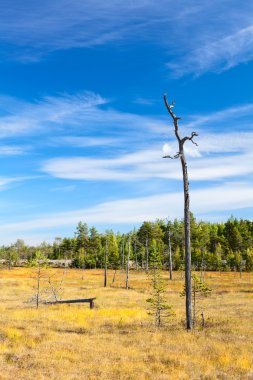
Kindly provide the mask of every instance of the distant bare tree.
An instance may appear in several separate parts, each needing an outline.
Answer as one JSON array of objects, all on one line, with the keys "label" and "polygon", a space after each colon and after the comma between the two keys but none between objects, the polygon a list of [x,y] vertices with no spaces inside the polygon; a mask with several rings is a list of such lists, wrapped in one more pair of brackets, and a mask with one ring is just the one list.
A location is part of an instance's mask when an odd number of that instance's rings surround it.
[{"label": "distant bare tree", "polygon": [[57,277],[56,280],[54,277],[56,273],[49,273],[48,276],[47,280],[48,282],[48,287],[49,288],[45,289],[45,293],[49,295],[48,296],[46,299],[46,302],[50,301],[53,297],[53,300],[57,302],[58,301],[60,300],[62,292],[63,292],[63,286],[64,278],[66,274],[65,267],[61,278],[58,281]]},{"label": "distant bare tree", "polygon": [[169,272],[170,280],[174,279],[173,278],[172,267],[172,260],[171,243],[171,235],[170,226],[168,222],[167,232],[168,234],[168,251],[169,267]]},{"label": "distant bare tree", "polygon": [[128,244],[128,253],[127,258],[126,273],[126,289],[130,288],[129,287],[129,275],[130,259],[131,243],[131,238],[129,235]]},{"label": "distant bare tree", "polygon": [[146,250],[146,272],[148,272],[149,266],[149,245],[148,236],[146,236],[145,246]]},{"label": "distant bare tree", "polygon": [[106,238],[106,243],[104,255],[104,287],[107,287],[107,268],[108,252],[108,241]]},{"label": "distant bare tree", "polygon": [[185,241],[185,285],[186,307],[186,328],[191,331],[192,327],[192,310],[191,306],[192,302],[191,285],[191,255],[190,232],[190,207],[189,186],[188,177],[187,164],[184,151],[184,145],[186,141],[191,141],[193,144],[198,145],[193,140],[195,136],[198,136],[196,132],[192,132],[190,136],[180,137],[179,132],[178,122],[181,118],[175,115],[173,109],[175,102],[173,101],[170,105],[167,100],[166,95],[164,95],[164,102],[167,109],[173,121],[175,134],[178,144],[179,149],[177,153],[173,156],[164,156],[164,158],[169,158],[173,159],[180,158],[182,169],[183,175],[184,197],[184,219]]}]

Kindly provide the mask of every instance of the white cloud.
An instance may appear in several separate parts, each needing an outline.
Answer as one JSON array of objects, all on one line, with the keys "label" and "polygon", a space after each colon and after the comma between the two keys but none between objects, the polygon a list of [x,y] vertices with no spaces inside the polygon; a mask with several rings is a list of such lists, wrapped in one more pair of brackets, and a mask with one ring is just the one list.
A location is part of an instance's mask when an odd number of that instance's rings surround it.
[{"label": "white cloud", "polygon": [[4,190],[11,184],[18,182],[20,182],[36,178],[38,177],[34,177],[30,176],[31,177],[0,177],[0,190]]},{"label": "white cloud", "polygon": [[[115,181],[125,181],[149,179],[156,178],[180,180],[182,178],[179,160],[174,160],[162,159],[162,152],[156,148],[152,150],[140,151],[132,154],[128,154],[110,159],[100,159],[88,157],[57,158],[49,160],[43,164],[42,170],[55,177],[76,180],[92,180]],[[253,168],[252,163],[253,157],[253,153],[247,153],[201,157],[199,153],[194,154],[192,150],[188,160],[189,176],[190,180],[197,181],[221,180],[219,179],[238,177],[253,173]]]},{"label": "white cloud", "polygon": [[[136,32],[141,31],[145,32],[143,38],[151,38],[161,24],[166,26],[166,22],[171,27],[169,21],[177,19],[183,20],[191,14],[203,12],[203,6],[200,6],[201,2],[198,0],[190,7],[186,0],[179,5],[170,0],[162,0],[158,3],[148,0],[140,0],[125,2],[118,0],[109,0],[105,2],[98,0],[86,0],[85,2],[78,0],[74,0],[70,2],[67,0],[56,0],[52,2],[49,0],[44,0],[43,3],[34,3],[24,0],[21,7],[15,7],[7,0],[3,0],[2,17],[0,28],[1,36],[1,40],[17,43],[22,46],[29,46],[51,50],[103,44],[129,37],[136,37]],[[164,8],[173,6],[173,11],[166,15]]]},{"label": "white cloud", "polygon": [[22,155],[26,153],[28,148],[26,147],[10,145],[3,145],[1,146],[0,147],[0,156],[11,156]]},{"label": "white cloud", "polygon": [[[177,57],[168,65],[176,75],[191,74],[199,74],[209,70],[224,70],[252,59],[252,2],[241,3],[239,8],[237,0],[215,0],[208,2],[197,0],[176,2],[171,0],[161,0],[157,2],[149,0],[138,0],[125,2],[118,0],[110,0],[103,2],[99,0],[72,0],[61,0],[37,2],[23,1],[20,7],[15,6],[8,0],[2,0],[0,31],[0,41],[3,45],[2,54],[8,54],[10,58],[32,61],[39,59],[42,55],[54,50],[78,48],[109,44],[134,44],[137,34],[139,42],[156,44],[162,46],[172,55]],[[6,49],[6,45],[12,48]]]},{"label": "white cloud", "polygon": [[171,146],[167,143],[166,142],[163,146],[163,155],[166,156],[164,155],[169,155],[173,154],[172,151],[172,150]]},{"label": "white cloud", "polygon": [[[33,103],[20,102],[15,99],[2,97],[2,116],[0,116],[0,135],[5,136],[9,134],[19,135],[23,133],[35,134],[39,132],[49,134],[48,140],[43,139],[43,143],[58,145],[66,144],[70,146],[83,147],[98,147],[102,149],[96,153],[98,157],[59,157],[44,162],[43,171],[57,178],[88,180],[109,180],[124,181],[156,178],[171,179],[181,179],[180,163],[175,161],[162,160],[163,153],[161,147],[157,145],[156,141],[164,140],[165,133],[169,130],[171,140],[165,144],[164,149],[172,155],[176,154],[178,150],[177,144],[173,135],[173,128],[166,127],[166,120],[121,112],[108,108],[109,101],[96,94],[85,92],[83,94],[72,96],[48,97]],[[253,132],[241,132],[211,133],[210,130],[219,130],[219,126],[226,120],[228,124],[234,123],[232,130],[243,129],[243,121],[249,125],[253,108],[252,103],[229,108],[209,115],[196,115],[182,125],[188,135],[194,128],[200,135],[197,139],[198,147],[188,142],[184,147],[189,160],[189,175],[191,180],[214,180],[246,175],[252,173],[251,163],[252,155]],[[24,147],[6,145],[6,151],[2,146],[2,154],[20,154],[24,151]],[[148,138],[143,139],[143,133],[149,130]],[[67,130],[68,136],[60,135]],[[148,144],[149,150],[145,149]],[[114,149],[110,150],[112,144]]]},{"label": "white cloud", "polygon": [[[96,145],[95,140],[96,130],[98,136],[97,145],[101,145],[102,139],[104,138],[111,142],[118,139],[115,133],[115,127],[120,138],[124,138],[134,131],[137,137],[141,134],[143,129],[153,131],[155,131],[163,125],[162,119],[153,117],[149,117],[118,111],[107,107],[110,105],[110,101],[103,98],[99,95],[91,92],[85,92],[75,95],[64,95],[56,97],[46,97],[35,102],[31,103],[21,102],[14,98],[1,96],[0,101],[0,137],[4,138],[18,135],[43,133],[48,135],[61,132],[76,133],[78,129],[78,133],[83,132],[87,136],[83,136],[89,144]],[[80,141],[81,136],[70,135],[66,138],[72,139],[74,145]],[[107,136],[108,132],[110,135],[113,128],[115,136]],[[86,134],[92,133],[90,137]],[[60,136],[60,140],[65,138]]]},{"label": "white cloud", "polygon": [[250,25],[222,38],[215,41],[210,40],[195,50],[189,52],[176,62],[168,63],[168,67],[173,71],[175,75],[179,77],[185,74],[191,74],[200,75],[207,71],[220,72],[225,71],[239,64],[253,60],[253,51],[252,47],[253,43],[253,25]]},{"label": "white cloud", "polygon": [[[45,229],[57,227],[59,231],[62,226],[75,225],[81,220],[85,220],[89,225],[94,224],[105,224],[109,225],[114,224],[130,224],[141,223],[145,220],[154,220],[157,218],[183,218],[183,194],[181,193],[172,193],[160,194],[141,198],[125,199],[109,202],[102,203],[93,207],[61,213],[44,215],[25,221],[0,225],[0,229],[7,236],[21,236],[26,231],[33,231],[39,229]],[[212,187],[207,189],[191,190],[191,209],[196,216],[210,213],[214,213],[217,209],[220,212],[226,212],[229,216],[232,211],[248,207],[252,207],[253,201],[253,186],[248,184],[229,183],[231,184]]]},{"label": "white cloud", "polygon": [[31,103],[20,101],[17,99],[9,97],[1,96],[0,123],[0,137],[6,137],[29,133],[32,134],[41,131],[48,133],[49,126],[53,125],[58,126],[62,125],[63,123],[78,124],[80,123],[80,119],[84,114],[88,118],[95,109],[101,105],[107,102],[98,95],[88,92],[84,92],[83,94],[72,96],[67,95],[56,97],[46,97],[41,100]]},{"label": "white cloud", "polygon": [[[56,0],[53,2],[48,0],[44,0],[43,3],[37,2],[23,1],[22,7],[15,7],[7,0],[3,0],[2,11],[2,19],[0,25],[0,38],[4,43],[15,44],[17,49],[12,49],[12,56],[24,60],[33,60],[40,57],[40,55],[54,50],[85,47],[108,44],[117,41],[123,41],[128,38],[135,39],[139,31],[139,36],[146,35],[152,36],[151,29],[155,30],[158,25],[167,21],[169,17],[164,17],[162,10],[163,5],[168,5],[168,1],[162,0],[158,5],[148,0],[138,0],[134,2],[124,2],[117,0],[109,0],[105,2],[98,0],[85,0],[87,1],[74,0],[70,2],[67,0]],[[178,15],[180,12],[180,7],[175,7],[174,12]]]},{"label": "white cloud", "polygon": [[[183,126],[188,129],[202,127],[206,133],[206,127],[210,127],[214,130],[218,131],[220,126],[222,126],[221,130],[223,131],[228,127],[230,131],[236,130],[236,128],[242,132],[244,126],[246,122],[247,130],[250,123],[253,127],[252,115],[253,109],[253,103],[248,104],[238,105],[205,115],[194,115],[190,116],[191,120],[186,122]],[[224,126],[224,121],[226,123]]]},{"label": "white cloud", "polygon": [[238,154],[242,154],[245,152],[249,152],[249,153],[253,151],[253,132],[230,132],[224,133],[210,134],[212,133],[201,134],[198,138],[198,147],[200,152],[207,153],[217,153],[224,154],[232,152],[237,152]]}]

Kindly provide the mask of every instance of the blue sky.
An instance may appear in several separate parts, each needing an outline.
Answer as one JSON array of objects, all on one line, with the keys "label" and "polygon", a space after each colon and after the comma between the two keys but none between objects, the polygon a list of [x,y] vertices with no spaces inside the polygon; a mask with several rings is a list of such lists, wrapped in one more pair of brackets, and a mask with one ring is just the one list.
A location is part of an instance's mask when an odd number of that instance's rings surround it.
[{"label": "blue sky", "polygon": [[239,217],[252,219],[253,203],[253,25],[252,21],[253,3],[228,0],[157,1],[139,0],[125,2],[117,0],[100,1],[96,0],[61,0],[37,2],[29,0],[2,0],[0,14],[0,235],[0,244],[7,244],[21,238],[30,244],[53,240],[57,236],[72,236],[78,221],[82,220],[102,231],[107,228],[124,231],[139,225],[144,220],[154,220],[158,218],[182,218],[183,212],[182,176],[179,161],[162,159],[163,154],[174,154],[177,150],[172,124],[163,103],[163,94],[167,92],[169,101],[176,100],[175,113],[183,118],[180,125],[182,135],[189,135],[193,130],[198,133],[198,147],[189,143],[185,146],[187,155],[191,190],[191,209],[200,220],[223,221],[232,214]]}]

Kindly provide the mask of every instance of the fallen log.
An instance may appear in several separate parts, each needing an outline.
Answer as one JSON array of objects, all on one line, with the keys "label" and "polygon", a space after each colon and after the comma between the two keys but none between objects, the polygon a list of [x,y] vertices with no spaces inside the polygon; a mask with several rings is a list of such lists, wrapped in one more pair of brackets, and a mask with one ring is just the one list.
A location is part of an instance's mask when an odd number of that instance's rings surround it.
[{"label": "fallen log", "polygon": [[93,309],[94,307],[94,300],[97,298],[89,298],[85,299],[81,299],[67,300],[51,301],[47,301],[46,304],[51,304],[49,305],[58,304],[63,304],[80,303],[89,303],[90,305],[90,309]]}]

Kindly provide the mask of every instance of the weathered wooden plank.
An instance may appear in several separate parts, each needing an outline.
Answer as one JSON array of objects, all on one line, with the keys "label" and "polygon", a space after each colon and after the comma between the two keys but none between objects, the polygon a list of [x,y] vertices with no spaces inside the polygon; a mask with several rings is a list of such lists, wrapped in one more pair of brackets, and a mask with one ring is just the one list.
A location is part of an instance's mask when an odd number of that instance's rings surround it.
[{"label": "weathered wooden plank", "polygon": [[90,309],[93,309],[94,307],[94,300],[97,298],[88,298],[86,299],[81,299],[67,300],[51,301],[45,303],[48,304],[62,304],[79,303],[89,303],[90,305]]}]

